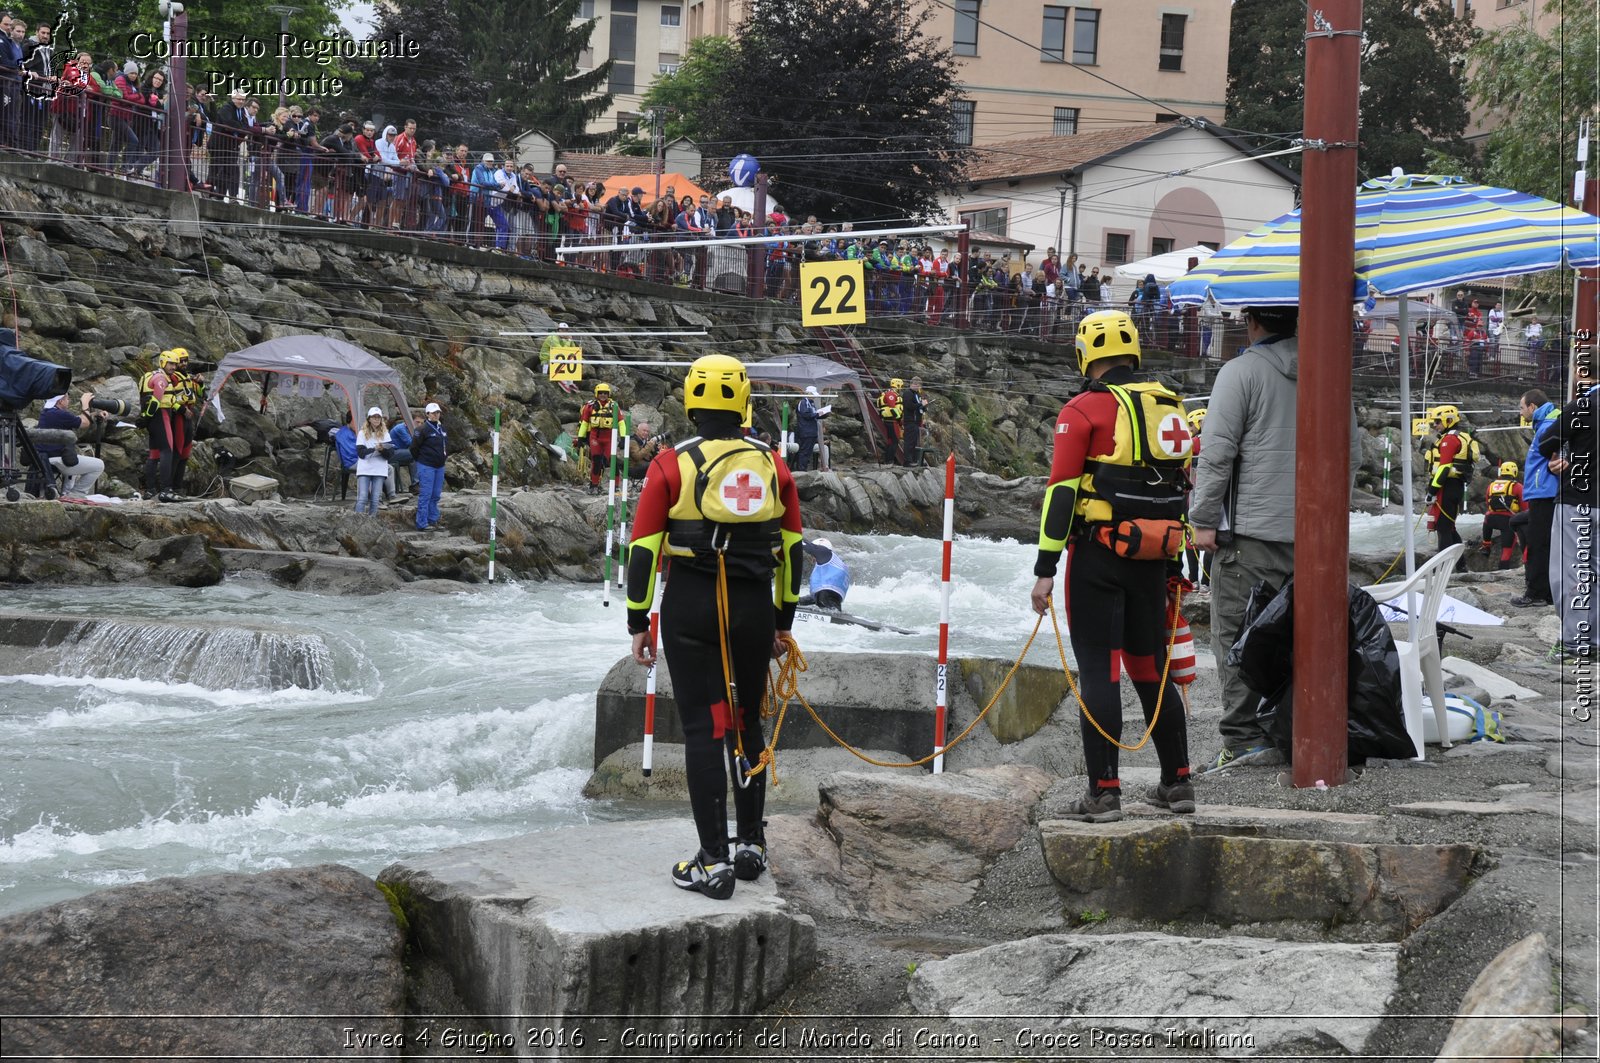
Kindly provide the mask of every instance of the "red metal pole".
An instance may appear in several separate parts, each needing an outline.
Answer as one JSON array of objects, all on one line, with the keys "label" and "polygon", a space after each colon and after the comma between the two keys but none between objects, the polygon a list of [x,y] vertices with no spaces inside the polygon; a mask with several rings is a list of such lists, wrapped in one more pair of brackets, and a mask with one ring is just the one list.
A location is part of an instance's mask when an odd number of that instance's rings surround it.
[{"label": "red metal pole", "polygon": [[[764,296],[766,263],[766,245],[750,245],[747,249],[747,294],[751,299]],[[753,227],[758,231],[767,225],[767,194],[768,180],[766,174],[758,172],[755,179],[752,201]]]},{"label": "red metal pole", "polygon": [[1347,781],[1348,562],[1349,526],[1348,460],[1351,428],[1351,369],[1349,356],[1353,297],[1355,204],[1362,0],[1320,0],[1309,13],[1306,49],[1302,247],[1300,273],[1298,424],[1296,476],[1294,667],[1292,780],[1295,787],[1334,786]]}]

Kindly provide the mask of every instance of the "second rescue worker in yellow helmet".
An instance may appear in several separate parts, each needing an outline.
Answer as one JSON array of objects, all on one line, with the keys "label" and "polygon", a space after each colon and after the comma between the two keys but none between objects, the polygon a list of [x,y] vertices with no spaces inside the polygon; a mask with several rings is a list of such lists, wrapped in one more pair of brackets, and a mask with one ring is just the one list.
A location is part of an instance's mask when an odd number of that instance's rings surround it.
[{"label": "second rescue worker in yellow helmet", "polygon": [[600,382],[595,385],[593,399],[581,408],[579,428],[576,434],[581,446],[586,446],[590,456],[590,493],[598,493],[603,475],[608,472],[612,451],[612,428],[620,428],[618,407],[612,397],[610,384]]},{"label": "second rescue worker in yellow helmet", "polygon": [[878,411],[887,435],[887,445],[885,460],[892,464],[901,464],[900,447],[904,406],[899,390],[904,386],[902,378],[892,378],[888,388],[881,392],[878,401]]},{"label": "second rescue worker in yellow helmet", "polygon": [[[684,734],[686,781],[699,840],[699,852],[671,868],[672,883],[715,899],[728,899],[737,880],[755,880],[767,866],[763,817],[766,770],[744,781],[735,750],[753,762],[764,747],[759,713],[770,659],[782,655],[798,601],[803,563],[799,498],[790,470],[766,445],[741,433],[741,421],[750,401],[750,384],[742,362],[725,355],[707,355],[694,362],[684,380],[684,406],[698,434],[661,451],[651,463],[638,499],[627,569],[627,619],[635,661],[648,666],[655,658],[647,633],[657,571],[666,558],[672,563],[660,608],[660,633]],[[736,836],[730,847],[726,810],[730,763],[740,785],[735,786]]]},{"label": "second rescue worker in yellow helmet", "polygon": [[[1485,495],[1485,514],[1482,529],[1482,541],[1480,549],[1486,554],[1490,552],[1493,539],[1498,534],[1500,541],[1498,568],[1507,569],[1515,567],[1515,542],[1518,523],[1515,518],[1524,510],[1523,489],[1517,464],[1511,460],[1499,465],[1497,477],[1488,485]],[[1526,528],[1526,519],[1519,523]]]},{"label": "second rescue worker in yellow helmet", "polygon": [[[1181,399],[1160,383],[1134,381],[1141,357],[1138,332],[1126,312],[1111,309],[1087,315],[1078,326],[1076,350],[1080,371],[1089,379],[1086,388],[1063,407],[1056,422],[1052,466],[1043,506],[1031,603],[1037,613],[1047,612],[1062,552],[1067,551],[1067,611],[1071,641],[1080,670],[1081,696],[1086,710],[1113,740],[1122,735],[1121,674],[1125,669],[1138,694],[1146,722],[1156,719],[1152,736],[1160,764],[1160,780],[1144,799],[1179,814],[1195,811],[1183,703],[1170,676],[1163,676],[1168,626],[1168,569],[1182,545],[1193,437]],[[1090,780],[1088,792],[1069,807],[1065,817],[1099,823],[1121,819],[1118,748],[1086,719],[1081,722],[1086,767]]]},{"label": "second rescue worker in yellow helmet", "polygon": [[200,380],[188,373],[189,351],[180,347],[161,352],[155,368],[145,374],[140,380],[141,418],[147,427],[148,449],[144,472],[146,498],[155,497],[164,502],[175,501],[184,483],[186,464],[192,449],[192,413],[199,401],[201,390]]}]

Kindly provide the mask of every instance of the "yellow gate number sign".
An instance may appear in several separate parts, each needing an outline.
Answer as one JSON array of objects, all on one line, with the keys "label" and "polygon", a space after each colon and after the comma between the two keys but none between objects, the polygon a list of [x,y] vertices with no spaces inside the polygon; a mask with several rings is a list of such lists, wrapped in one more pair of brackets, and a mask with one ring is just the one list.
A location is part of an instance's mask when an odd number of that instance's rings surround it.
[{"label": "yellow gate number sign", "polygon": [[866,292],[864,280],[864,264],[859,260],[804,263],[801,268],[802,325],[806,327],[831,325],[864,324],[866,320]]},{"label": "yellow gate number sign", "polygon": [[549,380],[560,381],[578,382],[582,380],[582,350],[576,346],[556,346],[551,348],[548,369]]},{"label": "yellow gate number sign", "polygon": [[1428,435],[1432,427],[1432,422],[1430,418],[1426,417],[1412,419],[1412,436],[1419,438]]}]

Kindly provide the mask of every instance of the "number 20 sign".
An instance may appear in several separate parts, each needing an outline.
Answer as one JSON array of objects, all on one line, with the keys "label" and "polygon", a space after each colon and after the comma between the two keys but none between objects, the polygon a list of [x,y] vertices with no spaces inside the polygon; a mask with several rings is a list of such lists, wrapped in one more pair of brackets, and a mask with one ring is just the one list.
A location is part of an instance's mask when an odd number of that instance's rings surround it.
[{"label": "number 20 sign", "polygon": [[863,262],[857,260],[832,262],[804,263],[801,270],[802,325],[806,327],[831,325],[864,324],[866,320],[866,303]]}]

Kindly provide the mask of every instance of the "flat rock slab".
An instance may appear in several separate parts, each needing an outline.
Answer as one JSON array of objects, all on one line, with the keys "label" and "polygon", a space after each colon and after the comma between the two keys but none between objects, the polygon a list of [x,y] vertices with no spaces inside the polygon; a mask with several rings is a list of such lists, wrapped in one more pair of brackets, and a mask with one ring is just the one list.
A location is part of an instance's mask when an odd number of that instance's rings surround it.
[{"label": "flat rock slab", "polygon": [[1512,794],[1498,801],[1482,802],[1454,800],[1411,803],[1391,806],[1398,812],[1425,817],[1441,818],[1457,815],[1488,816],[1521,815],[1531,813],[1555,816],[1574,822],[1593,825],[1596,821],[1597,792],[1593,787],[1579,791],[1538,791]]},{"label": "flat rock slab", "polygon": [[[669,868],[694,851],[694,829],[685,821],[680,826],[658,822],[588,825],[457,847],[389,866],[379,878],[395,890],[408,917],[415,947],[448,973],[461,1000],[524,1058],[614,1054],[620,1050],[618,1037],[627,1026],[639,1033],[714,1033],[767,1004],[815,963],[815,925],[791,909],[769,876],[738,884],[732,898],[721,902],[673,886]],[[567,1030],[565,1039],[528,1037],[532,1027]],[[581,1030],[581,1046],[570,1036]]]},{"label": "flat rock slab", "polygon": [[920,965],[910,980],[910,1000],[922,1016],[950,1016],[949,1025],[1003,1041],[989,1051],[1014,1051],[1019,1057],[1063,1059],[1117,1054],[1129,1058],[1238,1058],[1360,1054],[1398,983],[1397,944],[1296,943],[1237,937],[1198,939],[1151,933],[1114,935],[1045,935],[993,946]]},{"label": "flat rock slab", "polygon": [[1480,687],[1496,701],[1507,700],[1532,700],[1542,696],[1539,692],[1521,685],[1484,666],[1453,656],[1442,658],[1441,665],[1442,671],[1464,679]]},{"label": "flat rock slab", "polygon": [[403,1035],[404,987],[403,938],[387,900],[368,877],[346,867],[328,865],[248,874],[165,879],[108,889],[0,921],[0,1014],[11,1016],[4,1021],[3,1052],[7,1055],[146,1058],[276,1058],[393,1057]]},{"label": "flat rock slab", "polygon": [[1206,833],[1183,817],[1160,820],[1127,819],[1102,825],[1063,820],[1038,824],[1045,861],[1069,910],[1103,909],[1116,916],[1157,921],[1201,918],[1227,925],[1312,920],[1336,928],[1359,924],[1398,940],[1452,902],[1464,891],[1478,849],[1467,845],[1426,845],[1370,844],[1312,838],[1259,837],[1233,833]]},{"label": "flat rock slab", "polygon": [[[1330,812],[1310,810],[1200,804],[1185,821],[1195,834],[1220,833],[1261,837],[1336,840],[1368,842],[1394,839],[1396,830],[1386,817],[1368,814]],[[1171,821],[1172,812],[1143,802],[1124,804],[1125,816]],[[1125,786],[1128,772],[1123,771]]]}]

